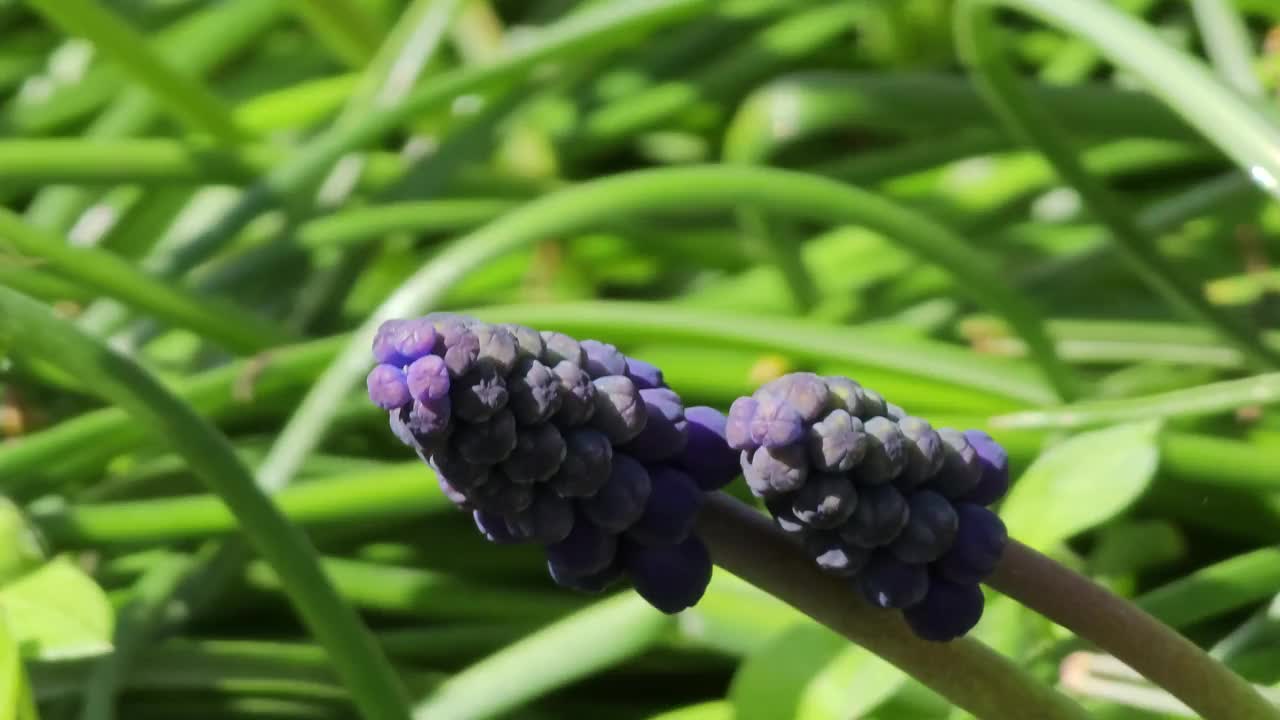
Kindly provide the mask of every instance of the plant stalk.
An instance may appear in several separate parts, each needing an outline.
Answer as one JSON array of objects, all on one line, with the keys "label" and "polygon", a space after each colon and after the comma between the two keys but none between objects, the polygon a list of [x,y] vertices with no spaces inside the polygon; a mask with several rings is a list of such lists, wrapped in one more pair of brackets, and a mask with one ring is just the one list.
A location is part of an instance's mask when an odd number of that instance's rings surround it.
[{"label": "plant stalk", "polygon": [[1207,720],[1277,720],[1280,710],[1272,706],[1251,685],[1178,633],[1137,607],[1035,550],[1011,539],[1002,559],[988,585],[1101,648],[1188,705]]},{"label": "plant stalk", "polygon": [[1080,720],[1089,716],[1073,701],[1035,680],[1022,668],[973,639],[963,639],[948,643],[930,643],[914,636],[899,613],[874,609],[853,592],[848,582],[823,573],[803,551],[766,518],[747,505],[721,492],[709,496],[699,519],[697,531],[708,546],[714,563],[804,612],[808,616],[887,660],[963,709],[984,720],[1022,719],[1051,720]]}]

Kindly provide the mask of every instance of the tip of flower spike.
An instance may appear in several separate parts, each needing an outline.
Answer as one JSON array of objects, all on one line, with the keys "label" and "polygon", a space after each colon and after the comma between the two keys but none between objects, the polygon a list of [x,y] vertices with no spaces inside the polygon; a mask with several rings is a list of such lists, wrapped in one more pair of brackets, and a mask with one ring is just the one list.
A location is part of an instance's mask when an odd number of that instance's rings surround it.
[{"label": "tip of flower spike", "polygon": [[[751,492],[762,499],[780,529],[801,541],[816,565],[829,574],[851,579],[872,604],[901,611],[921,603],[935,575],[941,588],[935,596],[946,597],[951,585],[973,585],[991,573],[1006,543],[1002,522],[980,505],[994,503],[1008,488],[1007,456],[994,440],[981,431],[934,430],[930,423],[849,378],[791,373],[767,383],[750,396],[735,400],[725,421],[724,444],[739,451],[740,466]],[[924,615],[917,613],[913,622],[922,637],[942,637],[968,631],[977,616],[941,629],[928,626]]]}]

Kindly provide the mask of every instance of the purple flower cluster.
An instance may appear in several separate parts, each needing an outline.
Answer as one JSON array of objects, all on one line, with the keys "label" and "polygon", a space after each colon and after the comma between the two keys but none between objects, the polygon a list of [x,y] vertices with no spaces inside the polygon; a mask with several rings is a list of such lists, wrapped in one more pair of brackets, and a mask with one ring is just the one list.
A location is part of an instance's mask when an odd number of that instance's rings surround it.
[{"label": "purple flower cluster", "polygon": [[434,469],[443,492],[459,507],[472,512],[477,529],[493,543],[537,543],[545,547],[549,573],[558,585],[598,593],[625,577],[648,602],[663,612],[676,613],[697,603],[710,580],[711,564],[707,549],[692,530],[706,491],[718,490],[738,475],[737,454],[725,443],[727,417],[710,407],[685,407],[656,368],[605,343],[514,325],[488,324],[463,316],[438,312],[421,318],[389,321],[381,326],[371,347],[377,364],[366,378],[370,401],[389,412],[392,431]]},{"label": "purple flower cluster", "polygon": [[934,429],[927,421],[907,415],[873,391],[845,378],[795,372],[775,380],[733,403],[728,416],[727,443],[739,452],[742,471],[753,494],[761,498],[781,529],[796,536],[823,571],[849,578],[873,606],[900,610],[915,633],[926,640],[946,641],[965,635],[981,618],[984,600],[979,584],[995,569],[1008,538],[1001,519],[987,507],[1005,494],[1009,483],[1006,452],[988,435],[977,430]]}]

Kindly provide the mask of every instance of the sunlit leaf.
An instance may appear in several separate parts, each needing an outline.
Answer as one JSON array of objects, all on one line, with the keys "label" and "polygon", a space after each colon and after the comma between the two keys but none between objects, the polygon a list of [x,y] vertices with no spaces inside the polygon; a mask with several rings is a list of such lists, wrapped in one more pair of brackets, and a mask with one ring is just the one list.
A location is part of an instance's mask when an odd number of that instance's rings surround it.
[{"label": "sunlit leaf", "polygon": [[112,607],[105,593],[91,578],[65,557],[59,557],[0,589],[0,609],[12,630],[16,644],[24,658],[63,659],[99,655],[110,651],[114,620]]}]

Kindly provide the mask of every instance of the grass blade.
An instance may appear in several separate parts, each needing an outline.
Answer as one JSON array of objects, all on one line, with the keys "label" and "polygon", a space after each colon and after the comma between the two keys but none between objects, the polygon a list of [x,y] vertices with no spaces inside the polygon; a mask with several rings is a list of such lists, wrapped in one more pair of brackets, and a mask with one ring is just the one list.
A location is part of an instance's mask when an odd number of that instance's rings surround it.
[{"label": "grass blade", "polygon": [[136,81],[149,88],[173,115],[196,131],[206,133],[226,144],[236,144],[241,134],[235,125],[230,111],[215,94],[197,80],[175,68],[150,46],[142,35],[95,0],[28,0],[28,4],[48,20],[69,34],[87,38],[103,53],[121,65]]},{"label": "grass blade", "polygon": [[11,352],[42,358],[90,383],[100,395],[115,402],[158,435],[167,438],[238,517],[242,531],[285,582],[285,590],[316,639],[331,652],[334,665],[367,719],[403,720],[408,712],[405,698],[394,671],[350,606],[338,595],[322,571],[308,539],[288,521],[256,485],[251,474],[234,453],[227,439],[183,402],[174,397],[144,369],[54,316],[46,307],[8,289],[0,288],[0,346]]}]

